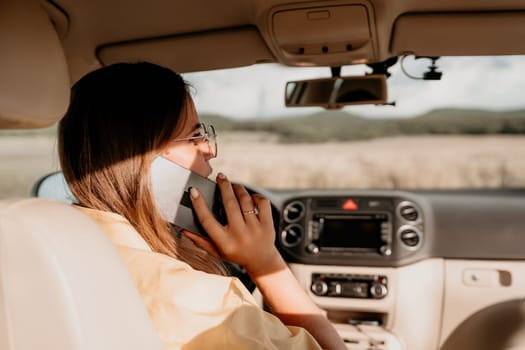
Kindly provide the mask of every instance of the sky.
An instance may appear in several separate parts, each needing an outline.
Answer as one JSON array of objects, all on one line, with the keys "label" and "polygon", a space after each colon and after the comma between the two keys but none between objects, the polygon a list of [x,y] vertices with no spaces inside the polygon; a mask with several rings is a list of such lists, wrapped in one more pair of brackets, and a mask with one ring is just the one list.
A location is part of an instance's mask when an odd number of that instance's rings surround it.
[{"label": "sky", "polygon": [[[389,102],[395,102],[397,106],[346,106],[343,111],[371,118],[408,117],[416,116],[438,108],[469,108],[495,110],[525,109],[525,56],[501,56],[497,57],[450,57],[440,58],[436,63],[443,75],[441,81],[427,81],[410,79],[401,71],[400,62],[390,68],[392,75],[387,81]],[[330,77],[330,69],[326,67],[300,68],[288,67],[275,64],[261,64],[248,67],[184,74],[184,78],[193,86],[193,95],[198,112],[219,114],[234,119],[262,119],[315,113],[324,110],[318,107],[285,108],[284,103],[284,90],[287,81]],[[412,57],[406,57],[403,66],[411,76],[421,76],[430,64],[429,58],[416,60]],[[343,67],[341,76],[361,75],[371,70],[366,65]]]}]

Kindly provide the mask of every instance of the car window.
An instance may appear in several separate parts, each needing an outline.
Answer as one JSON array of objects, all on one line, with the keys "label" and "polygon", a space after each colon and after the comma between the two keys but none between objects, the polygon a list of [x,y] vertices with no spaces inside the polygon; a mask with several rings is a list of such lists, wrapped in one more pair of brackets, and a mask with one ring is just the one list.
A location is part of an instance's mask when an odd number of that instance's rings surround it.
[{"label": "car window", "polygon": [[0,198],[17,197],[25,197],[29,196],[32,186],[36,183],[38,179],[44,175],[59,169],[59,163],[56,148],[56,124],[48,128],[31,130],[0,130]]},{"label": "car window", "polygon": [[[436,62],[443,75],[441,81],[425,81],[408,77],[421,77],[428,68],[431,60],[409,57],[389,68],[389,100],[396,106],[348,106],[341,110],[326,110],[316,107],[284,108],[284,89],[287,81],[331,76],[328,67],[288,67],[276,64],[260,64],[247,67],[183,74],[189,83],[201,118],[215,125],[218,131],[219,156],[212,164],[215,170],[225,172],[235,181],[266,188],[394,188],[417,189],[480,188],[525,188],[525,97],[525,81],[520,73],[525,71],[525,56],[500,56],[496,57],[443,57]],[[0,130],[0,197],[28,196],[33,185],[40,177],[59,169],[56,147],[56,125],[46,129],[30,130]],[[370,73],[372,69],[365,65],[343,67],[342,76]]]}]

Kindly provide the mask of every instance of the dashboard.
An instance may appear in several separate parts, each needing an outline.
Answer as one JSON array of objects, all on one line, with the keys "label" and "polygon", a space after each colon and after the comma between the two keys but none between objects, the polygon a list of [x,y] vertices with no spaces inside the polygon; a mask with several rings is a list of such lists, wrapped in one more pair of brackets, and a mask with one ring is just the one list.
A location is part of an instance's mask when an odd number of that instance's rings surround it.
[{"label": "dashboard", "polygon": [[284,203],[281,216],[278,243],[284,253],[291,259],[306,263],[352,265],[360,262],[364,263],[387,264],[408,258],[423,245],[425,234],[425,220],[422,208],[411,196],[357,195],[342,196],[322,196],[296,197]]},{"label": "dashboard", "polygon": [[[525,190],[457,190],[443,191],[359,190],[266,190],[247,186],[249,191],[262,194],[271,201],[276,233],[275,243],[297,280],[312,299],[326,314],[350,349],[400,350],[433,349],[447,350],[485,348],[482,334],[490,334],[491,344],[507,342],[513,330],[525,329],[525,313],[516,315],[523,307],[525,284]],[[46,177],[36,187],[34,196],[52,198],[71,204],[72,198],[60,172]],[[502,327],[501,320],[513,320],[511,326]]]},{"label": "dashboard", "polygon": [[525,259],[525,250],[521,248],[525,226],[525,190],[398,191],[277,191],[257,190],[269,198],[274,206],[274,219],[278,223],[276,244],[288,261],[309,264],[355,266],[402,266],[432,257],[464,259]]},{"label": "dashboard", "polygon": [[377,349],[445,349],[464,340],[458,330],[475,315],[481,314],[495,305],[524,298],[525,250],[523,244],[525,229],[525,190],[452,190],[448,191],[340,190],[264,190],[251,188],[271,199],[276,227],[276,244],[299,282],[312,298],[327,314],[351,349],[375,345]]}]

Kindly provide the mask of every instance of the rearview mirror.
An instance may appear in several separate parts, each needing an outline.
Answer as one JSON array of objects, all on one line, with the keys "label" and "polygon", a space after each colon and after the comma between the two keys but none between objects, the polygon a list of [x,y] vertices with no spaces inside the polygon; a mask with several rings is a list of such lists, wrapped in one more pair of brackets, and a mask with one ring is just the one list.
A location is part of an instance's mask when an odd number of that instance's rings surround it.
[{"label": "rearview mirror", "polygon": [[346,105],[369,104],[385,104],[387,101],[387,91],[385,75],[379,74],[372,75],[340,77],[310,80],[296,81],[288,82],[286,86],[285,95],[285,106],[292,107],[318,106],[330,109],[339,109]]}]

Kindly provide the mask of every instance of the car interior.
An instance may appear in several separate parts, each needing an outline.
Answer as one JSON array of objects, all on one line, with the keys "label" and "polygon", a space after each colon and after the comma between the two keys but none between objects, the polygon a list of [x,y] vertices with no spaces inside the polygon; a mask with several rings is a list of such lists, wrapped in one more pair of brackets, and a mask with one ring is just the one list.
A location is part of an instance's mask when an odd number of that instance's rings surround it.
[{"label": "car interior", "polygon": [[[38,129],[54,125],[67,111],[72,84],[92,70],[117,62],[149,61],[185,73],[274,63],[300,68],[331,67],[332,77],[292,82],[283,91],[283,104],[338,109],[351,104],[389,104],[386,81],[391,66],[407,55],[429,58],[463,56],[525,55],[525,2],[517,0],[492,2],[439,0],[249,0],[139,1],[89,0],[0,0],[0,129]],[[246,184],[251,191],[261,193],[272,201],[277,238],[275,243],[299,282],[336,328],[349,349],[408,350],[525,349],[525,189],[468,190],[328,189],[307,188],[273,189]],[[4,198],[0,200],[0,350],[51,349],[161,349],[161,345],[131,279],[116,250],[95,223],[68,205],[74,201],[59,172],[41,179],[26,198]],[[374,71],[367,76],[341,77],[341,67],[366,64]],[[440,79],[435,67],[426,73],[425,80]]]}]

